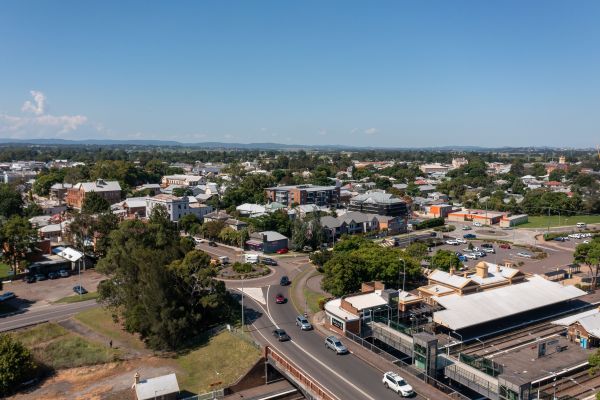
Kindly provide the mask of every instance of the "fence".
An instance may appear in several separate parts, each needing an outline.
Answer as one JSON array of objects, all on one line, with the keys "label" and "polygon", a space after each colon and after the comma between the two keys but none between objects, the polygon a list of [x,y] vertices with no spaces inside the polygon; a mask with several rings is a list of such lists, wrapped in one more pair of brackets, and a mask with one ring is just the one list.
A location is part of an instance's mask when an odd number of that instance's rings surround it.
[{"label": "fence", "polygon": [[469,400],[469,398],[459,393],[454,389],[419,370],[382,349],[360,337],[346,330],[345,334],[347,338],[376,354],[398,366],[398,367],[412,376],[432,386],[453,398],[461,400]]},{"label": "fence", "polygon": [[336,398],[331,394],[315,380],[290,362],[284,357],[269,346],[265,347],[265,358],[273,361],[281,372],[285,375],[289,375],[293,380],[307,391],[315,395],[318,399],[325,400],[335,400]]},{"label": "fence", "polygon": [[182,399],[180,400],[205,400],[222,399],[225,395],[225,391],[224,389],[221,389],[207,393],[198,395],[196,395]]}]

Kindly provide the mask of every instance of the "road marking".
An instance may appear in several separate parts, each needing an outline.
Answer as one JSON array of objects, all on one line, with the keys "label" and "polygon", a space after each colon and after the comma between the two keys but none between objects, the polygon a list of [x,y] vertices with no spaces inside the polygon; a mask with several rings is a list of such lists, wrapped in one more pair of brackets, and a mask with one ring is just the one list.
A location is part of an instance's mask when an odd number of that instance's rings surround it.
[{"label": "road marking", "polygon": [[247,287],[242,288],[237,288],[235,289],[241,292],[242,292],[247,296],[262,304],[266,304],[266,302],[265,298],[263,294],[262,288],[257,288],[251,287],[249,288]]}]

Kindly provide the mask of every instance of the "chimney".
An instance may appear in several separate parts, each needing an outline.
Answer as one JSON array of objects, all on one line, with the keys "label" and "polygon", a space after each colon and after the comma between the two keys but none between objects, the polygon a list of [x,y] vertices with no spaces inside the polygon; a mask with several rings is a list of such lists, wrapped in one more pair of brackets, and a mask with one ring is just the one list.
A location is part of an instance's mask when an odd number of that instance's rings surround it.
[{"label": "chimney", "polygon": [[466,270],[463,274],[463,277],[466,278],[468,277],[468,274]]},{"label": "chimney", "polygon": [[501,270],[500,265],[496,264],[495,268],[495,272],[499,272],[497,273],[501,272]]},{"label": "chimney", "polygon": [[476,265],[476,275],[481,278],[483,279],[488,277],[488,268],[486,263],[482,261]]},{"label": "chimney", "polygon": [[139,372],[136,372],[134,376],[134,386],[138,384],[139,384],[140,380],[140,376]]},{"label": "chimney", "polygon": [[450,267],[449,273],[452,277],[455,273],[455,269],[452,265],[452,267]]}]

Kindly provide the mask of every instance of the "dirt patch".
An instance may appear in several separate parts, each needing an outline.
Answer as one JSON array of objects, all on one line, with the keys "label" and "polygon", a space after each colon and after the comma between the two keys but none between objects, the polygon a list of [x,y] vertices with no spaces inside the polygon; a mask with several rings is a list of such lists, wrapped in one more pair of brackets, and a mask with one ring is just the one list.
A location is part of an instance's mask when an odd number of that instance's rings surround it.
[{"label": "dirt patch", "polygon": [[174,365],[168,360],[155,357],[146,357],[137,359],[92,366],[60,370],[53,376],[45,381],[39,386],[26,393],[17,394],[13,399],[22,400],[32,400],[36,399],[56,400],[68,398],[73,399],[125,399],[134,398],[131,388],[135,373],[139,373],[142,379],[146,379],[176,372]]}]

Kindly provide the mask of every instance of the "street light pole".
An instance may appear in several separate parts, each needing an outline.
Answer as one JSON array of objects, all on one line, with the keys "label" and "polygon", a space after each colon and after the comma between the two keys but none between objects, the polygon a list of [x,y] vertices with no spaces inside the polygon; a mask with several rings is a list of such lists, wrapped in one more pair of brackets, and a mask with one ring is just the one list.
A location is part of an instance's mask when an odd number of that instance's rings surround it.
[{"label": "street light pole", "polygon": [[244,317],[244,279],[242,274],[242,286],[241,305],[241,322],[242,332],[244,332],[244,326],[245,322]]},{"label": "street light pole", "polygon": [[[406,273],[405,271],[406,263],[404,259],[400,258],[400,260],[402,263],[403,267],[403,271],[402,276],[403,274],[402,285],[402,292],[406,291],[405,290],[405,283]],[[400,269],[399,271],[399,276],[400,274]]]}]

